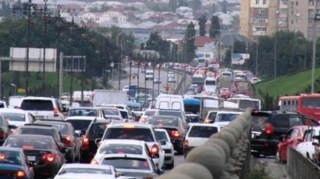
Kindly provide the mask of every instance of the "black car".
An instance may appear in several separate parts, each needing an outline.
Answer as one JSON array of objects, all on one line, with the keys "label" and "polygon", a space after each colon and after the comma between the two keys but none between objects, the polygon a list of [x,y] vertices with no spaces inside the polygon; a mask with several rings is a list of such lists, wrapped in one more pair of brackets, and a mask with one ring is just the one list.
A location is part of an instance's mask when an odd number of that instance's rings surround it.
[{"label": "black car", "polygon": [[64,147],[64,140],[59,131],[54,127],[50,125],[34,124],[25,124],[25,126],[22,126],[16,129],[12,135],[29,135],[27,134],[34,135],[38,135],[51,136],[55,141],[60,148]]},{"label": "black car", "polygon": [[280,112],[276,111],[272,112],[254,111],[252,113],[252,121],[251,144],[251,149],[252,153],[255,157],[259,157],[261,154],[266,156],[269,155],[275,155],[277,151],[277,146],[279,142],[279,138],[287,133],[293,126],[304,125],[314,126],[318,126],[319,124],[317,120],[309,116],[302,115],[297,113],[285,112]]},{"label": "black car", "polygon": [[91,161],[91,160],[94,156],[97,150],[96,139],[101,139],[103,135],[105,130],[110,123],[111,122],[110,120],[100,119],[94,119],[90,124],[83,137],[82,138],[81,157],[81,161],[87,163]]},{"label": "black car", "polygon": [[66,158],[69,163],[80,162],[81,156],[80,147],[81,149],[81,142],[78,137],[71,123],[70,123],[66,121],[56,120],[51,120],[46,119],[42,120],[38,120],[34,123],[36,124],[51,125],[51,126],[56,128],[59,131],[63,138],[64,145],[68,150],[68,152],[66,154]]},{"label": "black car", "polygon": [[57,173],[62,165],[66,162],[63,152],[66,152],[67,149],[63,147],[59,147],[59,145],[54,141],[52,137],[48,136],[40,135],[29,135],[25,134],[23,135],[15,135],[11,136],[4,142],[3,146],[8,147],[22,148],[24,153],[27,157],[28,165],[33,167],[35,178],[54,178]]},{"label": "black car", "polygon": [[176,150],[178,154],[183,154],[184,150],[184,139],[186,134],[186,130],[182,121],[180,118],[172,116],[152,116],[148,118],[147,119],[146,123],[149,124],[150,124],[156,128],[160,128],[165,129],[168,133],[175,150]]}]

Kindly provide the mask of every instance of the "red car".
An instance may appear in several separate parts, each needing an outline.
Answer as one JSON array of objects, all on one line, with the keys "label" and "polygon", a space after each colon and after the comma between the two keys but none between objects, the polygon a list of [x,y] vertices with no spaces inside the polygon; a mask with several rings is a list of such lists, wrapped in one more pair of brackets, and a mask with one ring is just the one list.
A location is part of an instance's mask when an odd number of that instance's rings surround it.
[{"label": "red car", "polygon": [[280,136],[279,140],[281,141],[278,144],[278,150],[276,156],[276,158],[279,162],[284,163],[287,161],[287,150],[289,146],[295,147],[300,143],[302,138],[303,138],[304,132],[304,131],[308,129],[308,126],[304,125],[300,126],[295,126],[290,129],[286,134],[287,135]]}]

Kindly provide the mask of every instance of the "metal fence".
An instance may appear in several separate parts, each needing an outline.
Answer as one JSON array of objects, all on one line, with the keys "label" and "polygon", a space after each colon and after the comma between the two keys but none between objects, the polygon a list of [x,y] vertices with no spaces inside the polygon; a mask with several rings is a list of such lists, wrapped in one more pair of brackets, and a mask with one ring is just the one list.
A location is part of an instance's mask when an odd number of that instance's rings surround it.
[{"label": "metal fence", "polygon": [[308,159],[305,157],[300,153],[293,148],[291,147],[289,147],[288,152],[287,169],[289,174],[292,179],[320,179],[320,168],[309,159]]}]

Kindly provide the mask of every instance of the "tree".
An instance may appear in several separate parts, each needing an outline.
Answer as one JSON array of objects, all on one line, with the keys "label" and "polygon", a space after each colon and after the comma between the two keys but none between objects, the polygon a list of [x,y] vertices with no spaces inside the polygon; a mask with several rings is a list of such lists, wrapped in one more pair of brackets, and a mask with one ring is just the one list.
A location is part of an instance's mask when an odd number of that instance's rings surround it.
[{"label": "tree", "polygon": [[199,23],[199,32],[200,36],[205,36],[206,32],[205,27],[206,29],[206,21],[207,23],[206,15],[205,17],[204,15],[200,17],[198,21]]},{"label": "tree", "polygon": [[195,56],[195,52],[196,48],[194,44],[196,32],[194,24],[192,22],[188,25],[185,35],[185,38],[184,53],[185,61],[183,62],[187,63],[191,61],[192,61]]},{"label": "tree", "polygon": [[219,17],[217,16],[212,16],[211,19],[211,24],[209,32],[210,38],[217,38],[220,34],[220,28]]}]

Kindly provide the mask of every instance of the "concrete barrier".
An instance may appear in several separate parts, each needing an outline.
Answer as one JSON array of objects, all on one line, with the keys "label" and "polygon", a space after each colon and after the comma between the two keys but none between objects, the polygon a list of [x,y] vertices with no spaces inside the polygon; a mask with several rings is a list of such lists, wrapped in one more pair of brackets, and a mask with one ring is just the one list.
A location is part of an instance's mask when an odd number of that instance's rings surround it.
[{"label": "concrete barrier", "polygon": [[251,109],[248,108],[244,113],[238,116],[235,120],[231,122],[218,133],[214,134],[203,144],[190,151],[186,157],[185,162],[179,165],[169,172],[156,178],[159,179],[176,179],[180,178],[189,179],[247,179],[249,171],[251,150],[250,146],[251,128]]}]

